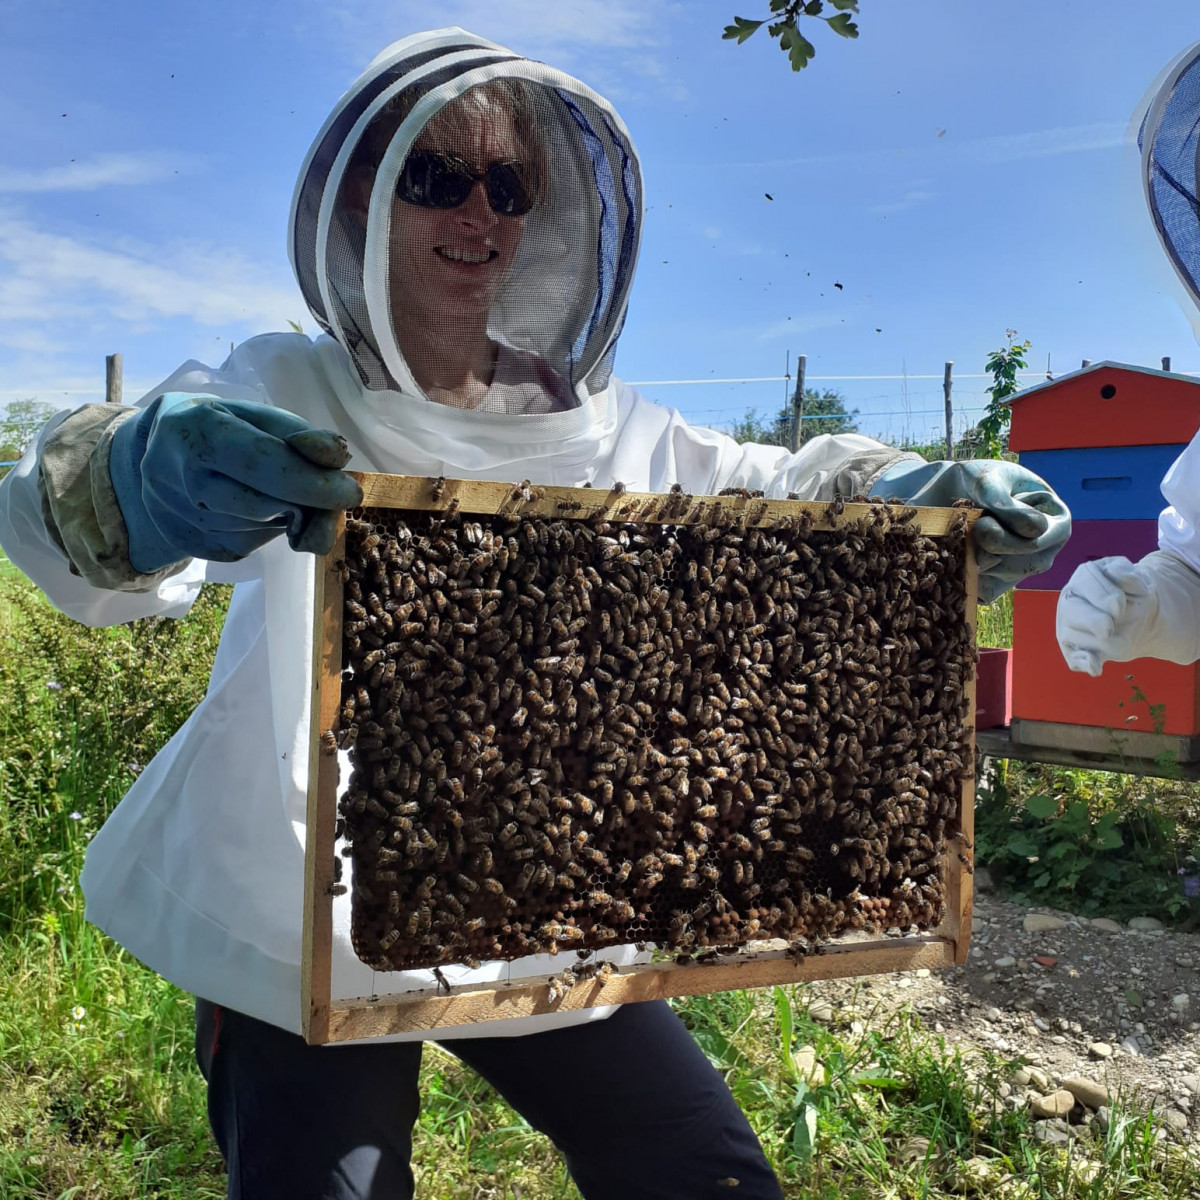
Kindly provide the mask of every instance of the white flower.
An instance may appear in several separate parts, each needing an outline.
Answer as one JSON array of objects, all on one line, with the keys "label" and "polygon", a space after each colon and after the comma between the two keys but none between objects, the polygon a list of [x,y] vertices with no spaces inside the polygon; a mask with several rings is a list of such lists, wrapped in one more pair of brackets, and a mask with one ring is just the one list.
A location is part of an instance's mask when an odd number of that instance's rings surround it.
[{"label": "white flower", "polygon": [[83,1020],[86,1016],[86,1009],[82,1006],[77,1005],[72,1010],[71,1015],[74,1021],[79,1022]]},{"label": "white flower", "polygon": [[72,811],[69,815],[69,819],[76,821],[82,820],[83,816],[82,813],[76,810],[77,811]]}]

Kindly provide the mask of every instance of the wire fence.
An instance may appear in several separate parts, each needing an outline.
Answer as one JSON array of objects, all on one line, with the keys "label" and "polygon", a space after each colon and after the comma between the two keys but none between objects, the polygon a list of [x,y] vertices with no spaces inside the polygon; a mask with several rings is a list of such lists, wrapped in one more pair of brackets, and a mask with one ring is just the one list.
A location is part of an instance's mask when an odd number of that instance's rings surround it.
[{"label": "wire fence", "polygon": [[[750,422],[782,434],[783,416],[790,407],[797,376],[802,374],[805,391],[835,391],[842,400],[842,409],[802,413],[803,425],[820,433],[822,424],[838,429],[849,423],[857,431],[894,444],[927,446],[938,442],[947,452],[970,436],[980,417],[987,411],[993,377],[988,372],[954,374],[949,363],[940,374],[911,373],[883,374],[808,374],[801,371],[775,376],[630,380],[630,384],[646,391],[653,400],[669,403],[694,423],[730,430]],[[721,389],[720,397],[698,393],[682,395],[654,395],[661,389]],[[1045,371],[1030,370],[1018,374],[1027,383],[1051,378]],[[936,379],[939,385],[935,390],[927,385]],[[770,389],[784,387],[772,395]]]}]

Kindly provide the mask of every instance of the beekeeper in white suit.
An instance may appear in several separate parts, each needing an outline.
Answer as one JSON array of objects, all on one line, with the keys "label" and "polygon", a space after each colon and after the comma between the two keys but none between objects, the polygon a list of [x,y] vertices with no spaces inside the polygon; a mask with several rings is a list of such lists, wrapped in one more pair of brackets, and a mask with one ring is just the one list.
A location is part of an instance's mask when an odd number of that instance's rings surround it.
[{"label": "beekeeper in white suit", "polygon": [[[1043,482],[1012,464],[928,464],[857,435],[817,437],[796,454],[688,426],[675,411],[649,403],[610,375],[638,249],[642,199],[639,165],[622,121],[604,100],[575,80],[464,32],[444,29],[389,46],[337,104],[302,167],[290,223],[290,255],[305,298],[328,337],[270,334],[242,344],[218,370],[190,361],[134,408],[92,405],[54,419],[0,490],[0,541],[61,610],[91,625],[185,614],[205,579],[237,583],[206,698],[134,785],[90,846],[83,877],[89,918],[157,971],[197,996],[197,1054],[209,1084],[210,1121],[229,1167],[229,1196],[265,1199],[408,1197],[421,1042],[410,1035],[364,1046],[308,1047],[298,1035],[313,557],[330,547],[335,513],[359,501],[359,488],[343,469],[569,485],[713,493],[731,485],[822,500],[872,491],[938,505],[966,495],[992,513],[979,526],[984,590],[989,597],[1048,564],[1069,531],[1065,509]],[[682,1197],[779,1197],[780,1187],[726,1086],[665,1003],[644,1003],[437,1032],[559,1148],[587,1198]],[[430,986],[428,972],[375,976],[351,953],[345,897],[335,910],[334,996]]]},{"label": "beekeeper in white suit", "polygon": [[[1107,661],[1126,662],[1143,656],[1190,664],[1200,658],[1200,433],[1169,469],[1161,488],[1168,505],[1159,516],[1159,549],[1135,563],[1121,556],[1081,564],[1062,591],[1056,617],[1058,642],[1070,668],[1098,677]],[[1158,237],[1192,302],[1200,302],[1200,45],[1196,44],[1174,62],[1150,100],[1139,130],[1143,189]]]}]

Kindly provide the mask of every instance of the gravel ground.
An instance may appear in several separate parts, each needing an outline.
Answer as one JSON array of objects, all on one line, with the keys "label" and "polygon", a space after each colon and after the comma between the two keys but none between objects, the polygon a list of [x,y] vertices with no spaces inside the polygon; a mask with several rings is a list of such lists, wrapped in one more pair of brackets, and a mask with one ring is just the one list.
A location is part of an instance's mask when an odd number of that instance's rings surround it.
[{"label": "gravel ground", "polygon": [[[1059,911],[1028,909],[977,890],[968,963],[948,970],[815,983],[810,1015],[833,1022],[865,1018],[870,1012],[910,1004],[927,1025],[957,1046],[987,1048],[1025,1060],[1028,1066],[1014,1077],[1007,1102],[1030,1107],[1038,1118],[1038,1134],[1048,1141],[1065,1140],[1096,1120],[1107,1121],[1108,1100],[1119,1093],[1136,1108],[1155,1111],[1164,1134],[1200,1148],[1200,934],[1171,932],[1149,917],[1125,923],[1090,920]],[[981,869],[975,879],[988,888],[987,873]]]}]

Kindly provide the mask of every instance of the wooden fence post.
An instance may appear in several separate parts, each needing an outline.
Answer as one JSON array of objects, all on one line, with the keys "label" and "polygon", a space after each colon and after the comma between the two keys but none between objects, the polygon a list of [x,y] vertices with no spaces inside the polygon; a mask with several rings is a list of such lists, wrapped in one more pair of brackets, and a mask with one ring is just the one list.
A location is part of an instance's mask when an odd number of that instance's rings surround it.
[{"label": "wooden fence post", "polygon": [[106,403],[121,404],[123,387],[122,372],[122,355],[118,353],[106,356]]},{"label": "wooden fence post", "polygon": [[946,361],[944,369],[944,376],[943,387],[944,393],[946,456],[948,460],[954,460],[953,417],[952,392],[952,375],[953,361]]},{"label": "wooden fence post", "polygon": [[793,407],[790,434],[790,449],[793,453],[798,449],[801,442],[806,366],[806,356],[802,354],[797,358],[796,382],[792,400]]}]

